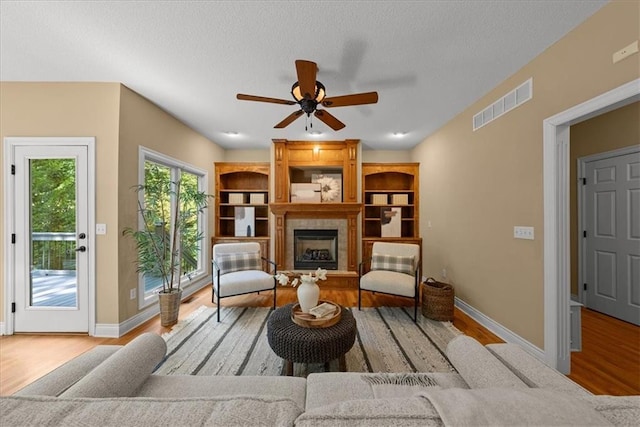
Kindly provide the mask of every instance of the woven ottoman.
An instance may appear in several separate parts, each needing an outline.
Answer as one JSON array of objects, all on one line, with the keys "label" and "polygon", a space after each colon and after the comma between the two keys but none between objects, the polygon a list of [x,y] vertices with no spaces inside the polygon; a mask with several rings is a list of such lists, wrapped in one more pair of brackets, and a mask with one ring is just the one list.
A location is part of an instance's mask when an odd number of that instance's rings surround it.
[{"label": "woven ottoman", "polygon": [[270,316],[267,323],[267,334],[268,342],[274,353],[285,360],[286,375],[293,375],[293,363],[325,363],[325,368],[333,359],[339,359],[339,369],[344,372],[346,370],[345,355],[354,345],[357,330],[355,319],[349,310],[343,309],[340,321],[335,325],[325,328],[307,328],[298,325],[291,320],[291,311],[294,304],[289,304],[275,310]]}]

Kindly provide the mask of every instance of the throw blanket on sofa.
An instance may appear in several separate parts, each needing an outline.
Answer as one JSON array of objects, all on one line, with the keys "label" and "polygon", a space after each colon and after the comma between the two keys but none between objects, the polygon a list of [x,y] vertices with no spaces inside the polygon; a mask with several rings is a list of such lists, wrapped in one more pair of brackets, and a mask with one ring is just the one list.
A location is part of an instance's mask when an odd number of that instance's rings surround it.
[{"label": "throw blanket on sofa", "polygon": [[503,426],[552,426],[556,425],[569,426],[601,426],[612,425],[591,406],[581,400],[571,396],[553,391],[539,388],[519,389],[492,388],[484,389],[459,389],[453,388],[434,391],[426,390],[417,394],[427,399],[434,406],[445,425],[458,426],[476,426],[480,425]]}]

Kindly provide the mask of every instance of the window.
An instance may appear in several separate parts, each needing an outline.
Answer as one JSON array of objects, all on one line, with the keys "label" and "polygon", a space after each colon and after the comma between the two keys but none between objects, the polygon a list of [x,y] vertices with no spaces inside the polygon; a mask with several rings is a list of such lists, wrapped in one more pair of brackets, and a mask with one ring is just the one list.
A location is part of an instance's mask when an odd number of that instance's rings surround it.
[{"label": "window", "polygon": [[[180,192],[197,191],[206,191],[207,173],[180,161],[141,147],[140,151],[141,171],[140,182],[145,185],[155,182],[159,182],[168,189],[175,191],[176,183],[180,183]],[[180,237],[180,265],[181,275],[180,280],[181,286],[206,275],[204,242],[202,237],[207,235],[205,214],[200,214],[187,217],[187,224]],[[171,192],[167,191],[161,196],[145,193],[143,202],[145,207],[151,212],[154,219],[151,223],[154,231],[169,239],[173,232],[171,216],[175,211],[176,197],[166,196]],[[139,304],[140,308],[156,302],[156,293],[162,286],[162,280],[160,275],[146,274],[139,277]],[[182,204],[180,211],[188,210],[189,206]]]}]

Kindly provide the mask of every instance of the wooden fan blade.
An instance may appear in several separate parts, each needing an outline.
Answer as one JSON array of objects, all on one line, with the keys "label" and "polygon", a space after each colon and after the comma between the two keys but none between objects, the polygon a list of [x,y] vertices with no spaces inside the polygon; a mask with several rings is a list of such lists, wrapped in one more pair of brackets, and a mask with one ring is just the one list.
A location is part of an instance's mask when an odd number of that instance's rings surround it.
[{"label": "wooden fan blade", "polygon": [[335,107],[350,106],[354,105],[373,104],[378,102],[378,96],[377,92],[366,92],[368,93],[363,93],[339,96],[325,98],[322,103],[322,105],[328,108]]},{"label": "wooden fan blade", "polygon": [[291,101],[287,100],[272,98],[267,97],[257,96],[242,94],[237,94],[237,99],[240,100],[255,101],[273,103],[288,105],[293,105],[297,103],[291,99]]},{"label": "wooden fan blade", "polygon": [[296,60],[295,62],[300,90],[302,96],[309,99],[313,99],[315,95],[316,78],[317,70],[317,64],[313,62],[304,60]]},{"label": "wooden fan blade", "polygon": [[274,126],[274,128],[283,128],[287,126],[305,113],[302,110],[298,110],[288,116],[283,120],[281,122]]},{"label": "wooden fan blade", "polygon": [[326,124],[334,130],[337,131],[345,127],[345,124],[340,121],[332,115],[326,111],[322,110],[316,110],[314,114],[315,116]]}]

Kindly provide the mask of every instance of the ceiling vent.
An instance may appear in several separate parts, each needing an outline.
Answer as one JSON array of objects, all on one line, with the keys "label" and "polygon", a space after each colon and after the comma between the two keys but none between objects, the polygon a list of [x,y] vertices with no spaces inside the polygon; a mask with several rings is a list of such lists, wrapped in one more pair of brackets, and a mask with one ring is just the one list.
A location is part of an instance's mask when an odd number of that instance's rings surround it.
[{"label": "ceiling vent", "polygon": [[478,113],[473,118],[473,129],[474,131],[482,127],[511,110],[521,105],[532,98],[532,77],[519,86],[495,102]]}]

